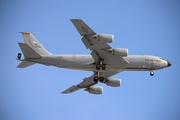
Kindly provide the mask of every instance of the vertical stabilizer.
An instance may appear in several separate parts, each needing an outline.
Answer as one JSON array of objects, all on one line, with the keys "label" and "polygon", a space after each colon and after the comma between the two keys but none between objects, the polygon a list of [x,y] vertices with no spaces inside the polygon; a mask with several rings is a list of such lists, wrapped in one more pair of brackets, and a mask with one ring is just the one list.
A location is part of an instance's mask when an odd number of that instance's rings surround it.
[{"label": "vertical stabilizer", "polygon": [[25,59],[38,59],[42,58],[41,55],[40,55],[33,49],[28,45],[25,43],[18,43],[25,57]]},{"label": "vertical stabilizer", "polygon": [[49,55],[52,54],[48,52],[41,44],[33,35],[31,32],[21,32],[25,43],[27,44],[35,51],[39,54],[42,55]]}]

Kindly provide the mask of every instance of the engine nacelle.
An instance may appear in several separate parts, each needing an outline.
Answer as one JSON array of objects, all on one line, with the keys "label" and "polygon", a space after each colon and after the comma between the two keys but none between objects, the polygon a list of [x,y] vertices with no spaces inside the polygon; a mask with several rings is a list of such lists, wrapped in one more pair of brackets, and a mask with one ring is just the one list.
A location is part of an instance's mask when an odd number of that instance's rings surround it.
[{"label": "engine nacelle", "polygon": [[103,90],[104,89],[100,86],[91,86],[85,90],[92,94],[102,94]]},{"label": "engine nacelle", "polygon": [[125,57],[128,55],[128,49],[124,48],[114,48],[112,49],[108,49],[108,53],[109,52],[114,55]]},{"label": "engine nacelle", "polygon": [[91,36],[96,40],[107,43],[110,43],[114,41],[114,35],[110,34],[98,34]]},{"label": "engine nacelle", "polygon": [[113,78],[107,78],[106,82],[105,83],[106,85],[114,87],[119,87],[121,84],[121,79]]}]

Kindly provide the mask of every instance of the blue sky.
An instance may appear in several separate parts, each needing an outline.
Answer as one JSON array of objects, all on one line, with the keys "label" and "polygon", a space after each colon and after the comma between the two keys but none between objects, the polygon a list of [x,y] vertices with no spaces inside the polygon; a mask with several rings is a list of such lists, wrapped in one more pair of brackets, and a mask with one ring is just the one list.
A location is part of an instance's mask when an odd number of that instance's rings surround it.
[{"label": "blue sky", "polygon": [[[80,120],[101,120],[99,119],[108,120],[123,119],[130,120],[180,120],[180,112],[180,78],[178,74],[179,69],[180,33],[180,2],[176,0],[127,0],[86,1],[82,0],[76,1],[65,0],[67,1],[53,0],[18,0],[14,1],[8,0],[2,0],[0,3],[0,38],[1,42],[0,47],[1,60],[0,65],[0,120],[69,120],[73,119]],[[17,53],[21,51],[17,43],[23,41],[21,34],[17,33],[20,31],[29,31],[34,32],[35,37],[41,42],[48,51],[55,54],[88,54],[91,52],[86,49],[81,40],[80,36],[71,22],[70,18],[82,18],[96,33],[107,33],[114,34],[116,40],[110,45],[113,47],[121,47],[129,49],[129,54],[143,54],[159,56],[166,59],[172,63],[172,66],[163,70],[155,71],[155,75],[151,77],[148,72],[123,72],[114,76],[114,77],[122,79],[122,86],[118,88],[109,87],[100,83],[98,85],[104,86],[104,91],[102,95],[93,95],[80,90],[72,94],[66,95],[60,94],[60,92],[74,84],[81,82],[83,78],[90,76],[93,72],[71,70],[45,66],[36,64],[36,65],[23,69],[15,68],[20,62],[15,60]]]}]

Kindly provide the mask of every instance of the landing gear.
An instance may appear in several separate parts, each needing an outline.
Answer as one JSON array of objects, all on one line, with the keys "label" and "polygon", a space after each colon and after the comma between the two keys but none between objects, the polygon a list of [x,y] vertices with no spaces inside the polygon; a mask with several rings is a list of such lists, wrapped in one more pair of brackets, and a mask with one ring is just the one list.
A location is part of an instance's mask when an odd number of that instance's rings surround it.
[{"label": "landing gear", "polygon": [[97,76],[94,77],[94,82],[97,83],[99,79],[99,77]]},{"label": "landing gear", "polygon": [[102,76],[99,77],[97,76],[94,77],[94,82],[97,83],[98,81],[104,83],[104,77]]},{"label": "landing gear", "polygon": [[99,64],[97,64],[96,67],[97,70],[100,70],[101,65]]},{"label": "landing gear", "polygon": [[97,75],[95,76],[94,77],[94,82],[97,83],[99,81],[103,83],[105,82],[105,80],[103,76],[101,76],[101,72],[100,74],[99,70],[106,70],[106,67],[107,65],[103,63],[103,62],[102,58],[98,64],[96,64]]},{"label": "landing gear", "polygon": [[97,83],[100,77],[101,76],[99,70],[97,73],[97,76],[94,76],[94,82]]},{"label": "landing gear", "polygon": [[97,82],[99,81],[103,83],[104,81],[104,77],[102,76],[101,75],[99,71],[98,70],[97,76],[94,76],[94,82],[98,83]]},{"label": "landing gear", "polygon": [[103,83],[104,81],[104,77],[101,76],[99,79],[99,81]]},{"label": "landing gear", "polygon": [[96,69],[98,70],[103,69],[101,70],[106,70],[106,67],[107,65],[103,63],[102,59],[97,65],[96,63]]},{"label": "landing gear", "polygon": [[18,53],[17,57],[20,61],[21,57],[21,53]]},{"label": "landing gear", "polygon": [[102,64],[102,70],[106,70],[106,64]]},{"label": "landing gear", "polygon": [[151,77],[152,76],[154,75],[154,71],[152,69],[150,72]]}]

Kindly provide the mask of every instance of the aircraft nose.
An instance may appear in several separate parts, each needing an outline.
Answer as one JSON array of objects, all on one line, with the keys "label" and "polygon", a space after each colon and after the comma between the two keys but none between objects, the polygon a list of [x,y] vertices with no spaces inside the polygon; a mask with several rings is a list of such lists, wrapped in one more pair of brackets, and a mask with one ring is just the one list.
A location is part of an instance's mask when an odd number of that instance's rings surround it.
[{"label": "aircraft nose", "polygon": [[167,67],[170,67],[172,65],[168,60],[167,63]]}]

